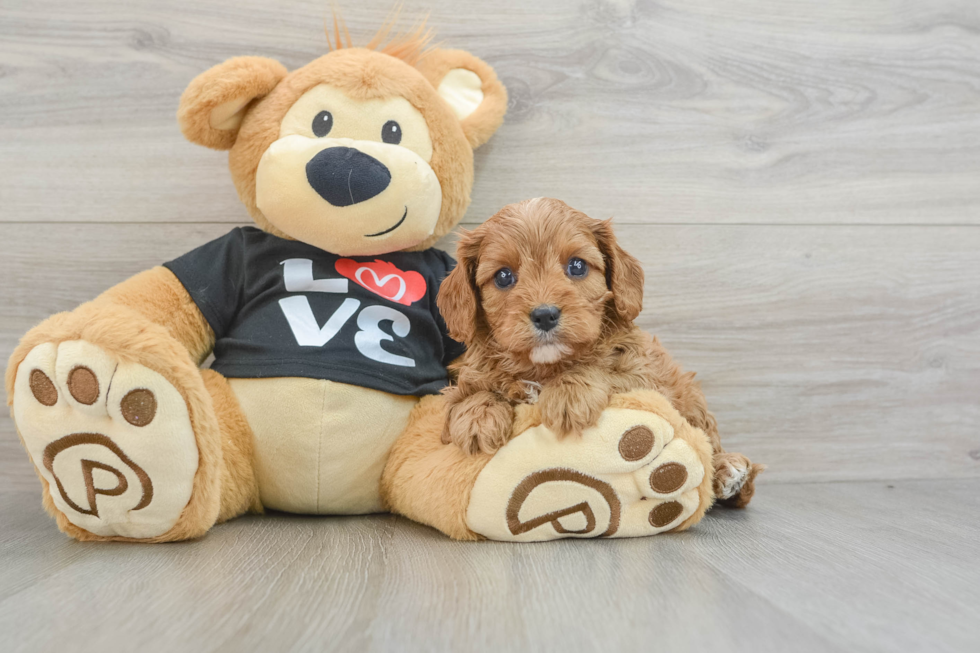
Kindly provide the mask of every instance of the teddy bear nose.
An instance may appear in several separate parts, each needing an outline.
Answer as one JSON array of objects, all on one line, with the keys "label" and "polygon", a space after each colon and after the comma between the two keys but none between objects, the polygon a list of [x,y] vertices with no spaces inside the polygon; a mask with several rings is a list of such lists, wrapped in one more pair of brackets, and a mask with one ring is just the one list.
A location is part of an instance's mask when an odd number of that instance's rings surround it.
[{"label": "teddy bear nose", "polygon": [[553,305],[542,305],[537,307],[530,312],[531,321],[538,330],[545,332],[552,330],[558,323],[561,313],[560,309]]},{"label": "teddy bear nose", "polygon": [[375,197],[387,188],[391,179],[391,174],[387,167],[375,158],[354,148],[337,146],[325,149],[316,154],[308,163],[306,167],[308,181],[312,187],[321,197],[332,205],[340,207],[352,205]]}]

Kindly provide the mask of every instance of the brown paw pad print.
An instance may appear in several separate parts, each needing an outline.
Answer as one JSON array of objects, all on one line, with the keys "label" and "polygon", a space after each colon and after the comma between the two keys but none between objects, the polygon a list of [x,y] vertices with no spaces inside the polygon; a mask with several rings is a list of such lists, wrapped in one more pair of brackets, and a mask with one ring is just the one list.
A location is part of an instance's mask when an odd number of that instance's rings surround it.
[{"label": "brown paw pad print", "polygon": [[631,428],[624,432],[620,440],[618,447],[619,453],[622,458],[629,462],[637,461],[642,459],[652,451],[656,443],[655,433],[648,427],[643,425],[639,425]]},{"label": "brown paw pad print", "polygon": [[151,422],[155,416],[157,408],[157,402],[153,393],[147,389],[134,389],[125,395],[120,403],[120,410],[125,420],[129,423],[135,426],[141,427],[145,426]]},{"label": "brown paw pad print", "polygon": [[668,525],[674,521],[683,511],[683,507],[679,502],[673,501],[670,501],[660,504],[653,508],[649,515],[649,523],[656,528],[660,528]]},{"label": "brown paw pad print", "polygon": [[[123,417],[129,424],[140,427],[150,424],[156,415],[157,401],[152,391],[144,388],[137,388],[127,393],[120,402],[120,410]],[[87,367],[79,366],[70,371],[67,382],[68,389],[74,399],[85,405],[92,405],[97,401],[100,394],[100,387],[95,373]],[[53,406],[57,403],[58,391],[53,381],[41,369],[33,369],[29,378],[29,386],[35,399],[44,406]]]},{"label": "brown paw pad print", "polygon": [[98,399],[100,393],[100,389],[97,377],[93,371],[87,367],[83,366],[76,367],[69,373],[67,383],[69,391],[74,398],[80,403],[86,405],[93,405]]},{"label": "brown paw pad print", "polygon": [[53,382],[45,373],[38,369],[33,369],[29,378],[29,386],[33,395],[38,402],[46,406],[54,406],[57,402],[58,396],[58,392]]},{"label": "brown paw pad print", "polygon": [[649,483],[652,490],[661,494],[669,494],[681,488],[687,480],[688,476],[687,469],[681,464],[677,462],[669,462],[655,468],[650,474]]}]

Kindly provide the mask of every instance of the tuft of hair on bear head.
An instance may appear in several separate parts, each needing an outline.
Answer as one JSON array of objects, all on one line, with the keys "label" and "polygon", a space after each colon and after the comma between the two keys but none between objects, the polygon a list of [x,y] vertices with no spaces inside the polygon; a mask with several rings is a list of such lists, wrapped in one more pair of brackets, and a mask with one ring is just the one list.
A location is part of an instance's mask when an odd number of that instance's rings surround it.
[{"label": "tuft of hair on bear head", "polygon": [[[434,31],[427,26],[428,15],[424,17],[408,30],[393,33],[401,15],[402,6],[400,2],[393,9],[386,20],[367,44],[361,47],[394,57],[414,66],[433,46]],[[325,18],[324,27],[329,51],[355,47],[346,24],[339,10],[335,5],[332,9],[333,25],[333,39]]]}]

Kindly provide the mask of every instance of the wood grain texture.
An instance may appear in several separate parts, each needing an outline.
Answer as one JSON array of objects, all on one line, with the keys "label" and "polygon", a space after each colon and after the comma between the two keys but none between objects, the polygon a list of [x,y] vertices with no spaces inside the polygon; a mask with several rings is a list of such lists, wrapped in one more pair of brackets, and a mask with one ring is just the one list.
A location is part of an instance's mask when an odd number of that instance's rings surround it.
[{"label": "wood grain texture", "polygon": [[32,492],[39,497],[41,486],[30,459],[19,439],[12,418],[5,412],[0,418],[0,488],[7,491]]},{"label": "wood grain texture", "polygon": [[971,651],[980,637],[980,576],[974,563],[980,552],[980,526],[965,517],[980,510],[980,480],[772,485],[744,512],[716,511],[691,532],[632,540],[559,542],[526,545],[452,542],[431,530],[394,517],[310,518],[277,514],[239,519],[217,527],[200,541],[176,545],[79,544],[61,536],[40,509],[36,494],[1,491],[0,500],[0,649],[8,652],[50,650],[69,640],[73,651],[169,650],[232,651],[502,651],[630,651],[654,649],[673,651]]},{"label": "wood grain texture", "polygon": [[[698,0],[542,0],[532,3],[431,0],[405,3],[406,23],[429,12],[444,45],[467,48],[492,63],[511,92],[506,126],[478,155],[476,188],[467,223],[479,222],[507,202],[540,195],[559,196],[588,212],[610,213],[636,223],[978,223],[980,210],[980,5],[973,0],[876,0],[863,2],[808,0]],[[6,0],[0,16],[0,221],[39,221],[242,221],[245,217],[225,171],[225,156],[184,143],[173,119],[180,93],[193,76],[231,56],[252,54],[276,57],[293,69],[326,52],[322,26],[330,7],[321,0],[176,0],[162,4],[153,0]],[[387,16],[391,1],[346,3],[345,14],[354,36],[364,43]]]},{"label": "wood grain texture", "polygon": [[[692,532],[640,540],[529,545],[452,543],[431,530],[394,517],[312,518],[276,514],[232,520],[196,542],[159,546],[80,544],[64,538],[40,508],[39,484],[5,409],[0,409],[0,651],[485,650],[974,651],[980,638],[980,525],[980,180],[980,4],[973,0],[536,0],[405,2],[406,23],[428,12],[444,46],[468,48],[494,66],[511,93],[507,122],[476,158],[477,181],[465,223],[477,224],[506,203],[542,194],[559,197],[596,217],[616,216],[624,246],[645,261],[646,306],[640,322],[701,378],[727,445],[771,466],[749,511],[714,511]],[[248,220],[230,182],[224,156],[184,142],[174,120],[179,95],[193,76],[233,55],[265,55],[296,69],[324,52],[324,0],[3,0],[0,14],[0,361],[29,327],[54,312],[70,309],[126,277],[190,250]],[[355,39],[365,42],[390,12],[390,0],[340,3]]]},{"label": "wood grain texture", "polygon": [[[980,405],[977,400],[980,372],[980,232],[974,227],[621,226],[616,230],[625,246],[643,261],[647,277],[644,311],[638,323],[657,335],[686,368],[697,371],[720,424],[726,446],[770,465],[763,482],[913,478],[980,477]],[[231,225],[94,224],[22,225],[0,225],[0,238],[11,251],[0,266],[5,285],[0,310],[0,357],[5,360],[20,335],[51,312],[70,309],[122,279],[225,233]]]}]

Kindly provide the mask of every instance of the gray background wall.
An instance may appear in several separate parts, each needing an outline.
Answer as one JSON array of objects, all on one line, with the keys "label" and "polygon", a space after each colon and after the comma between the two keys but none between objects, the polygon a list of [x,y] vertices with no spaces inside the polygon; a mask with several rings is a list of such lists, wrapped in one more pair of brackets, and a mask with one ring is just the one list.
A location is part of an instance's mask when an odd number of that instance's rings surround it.
[{"label": "gray background wall", "polygon": [[[477,180],[465,225],[477,224],[506,203],[538,195],[556,196],[596,217],[614,216],[623,242],[646,263],[647,283],[641,324],[659,336],[681,361],[699,373],[728,445],[771,465],[763,483],[980,476],[980,46],[980,6],[972,0],[878,0],[860,3],[628,1],[444,2],[410,3],[403,13],[407,24],[429,11],[444,46],[469,48],[494,66],[511,93],[505,127],[477,154]],[[0,355],[5,360],[20,335],[46,315],[73,307],[124,278],[248,222],[228,177],[224,155],[185,143],[173,118],[180,93],[194,75],[232,55],[272,55],[292,69],[325,52],[326,2],[44,1],[5,3],[0,24],[0,325]],[[0,420],[0,464],[17,486],[34,487],[34,478],[6,418]],[[344,7],[353,37],[364,43],[389,13],[387,1]]]}]

